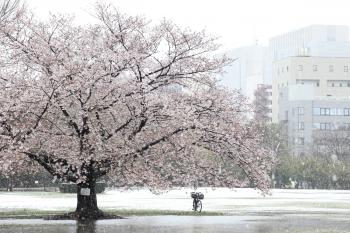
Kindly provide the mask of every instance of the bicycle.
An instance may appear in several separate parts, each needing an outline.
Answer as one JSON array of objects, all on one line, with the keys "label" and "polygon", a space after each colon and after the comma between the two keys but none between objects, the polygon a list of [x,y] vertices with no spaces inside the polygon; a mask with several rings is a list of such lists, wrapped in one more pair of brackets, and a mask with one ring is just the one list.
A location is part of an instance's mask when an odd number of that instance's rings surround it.
[{"label": "bicycle", "polygon": [[204,199],[204,195],[202,193],[198,192],[191,192],[191,196],[193,199],[193,209],[191,210],[195,211],[200,212],[202,211],[202,204],[201,200]]}]

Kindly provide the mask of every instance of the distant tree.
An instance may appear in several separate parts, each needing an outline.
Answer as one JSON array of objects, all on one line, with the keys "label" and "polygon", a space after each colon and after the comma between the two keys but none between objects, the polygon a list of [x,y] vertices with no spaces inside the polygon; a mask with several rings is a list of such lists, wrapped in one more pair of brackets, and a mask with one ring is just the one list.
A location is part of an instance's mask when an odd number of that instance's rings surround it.
[{"label": "distant tree", "polygon": [[350,164],[349,161],[334,161],[330,162],[328,158],[309,155],[304,157],[287,155],[288,156],[280,156],[276,164],[275,175],[276,187],[292,187],[291,183],[295,181],[295,188],[340,189],[350,189],[350,184],[349,180],[350,176],[349,168]]},{"label": "distant tree", "polygon": [[[289,168],[285,169],[285,168],[280,169],[279,166],[284,165],[286,158],[289,159],[288,156],[290,156],[288,145],[288,136],[279,124],[270,123],[262,122],[258,122],[258,132],[262,135],[261,146],[267,149],[273,151],[276,156],[276,163],[271,172],[272,181],[273,183],[277,182],[276,184],[279,188],[279,184],[281,181],[285,182],[284,178],[289,175],[284,176],[289,173]],[[279,174],[281,169],[283,174]]]},{"label": "distant tree", "polygon": [[262,136],[262,142],[261,140],[262,145],[269,149],[273,151],[278,155],[284,155],[289,153],[288,148],[288,137],[286,133],[282,129],[281,125],[272,123],[262,123],[258,124],[258,130]]},{"label": "distant tree", "polygon": [[270,104],[271,98],[270,99],[271,89],[271,85],[264,85],[262,84],[258,86],[258,87],[254,92],[254,98],[253,102],[254,112],[254,119],[259,122],[262,123],[270,123],[271,121],[271,102]]},{"label": "distant tree", "polygon": [[[6,170],[0,170],[0,188],[6,188],[7,191],[12,191],[16,188],[27,188],[40,186],[41,187],[55,186],[55,184],[52,184],[52,177],[50,177],[50,174],[39,165],[33,161],[19,160],[18,161],[14,161],[10,163]],[[35,183],[36,180],[40,183]]]},{"label": "distant tree", "polygon": [[[214,76],[231,61],[225,57],[216,57],[212,54],[218,49],[214,39],[203,33],[181,28],[166,20],[154,25],[142,17],[132,17],[122,14],[110,6],[97,5],[97,25],[75,26],[71,18],[63,16],[53,16],[46,22],[38,21],[23,9],[13,12],[0,20],[0,48],[2,52],[0,76],[0,166],[4,172],[14,163],[18,163],[17,169],[24,168],[17,162],[29,159],[38,163],[57,179],[77,183],[77,208],[71,217],[95,219],[104,217],[97,205],[95,186],[97,179],[107,174],[124,181],[126,186],[142,183],[155,190],[166,189],[177,183],[196,176],[203,177],[213,185],[235,187],[242,183],[230,169],[221,169],[220,164],[229,163],[231,167],[239,167],[259,189],[266,191],[270,185],[268,175],[273,159],[272,153],[261,145],[261,137],[256,126],[247,120],[246,113],[250,111],[243,97],[236,93],[228,93],[215,87]],[[208,155],[200,153],[200,147],[212,152]],[[179,92],[178,87],[184,88]]]},{"label": "distant tree", "polygon": [[350,159],[350,130],[345,127],[341,127],[333,130],[323,130],[315,131],[313,135],[313,148],[315,155],[324,156],[329,160],[337,159],[343,161]]}]

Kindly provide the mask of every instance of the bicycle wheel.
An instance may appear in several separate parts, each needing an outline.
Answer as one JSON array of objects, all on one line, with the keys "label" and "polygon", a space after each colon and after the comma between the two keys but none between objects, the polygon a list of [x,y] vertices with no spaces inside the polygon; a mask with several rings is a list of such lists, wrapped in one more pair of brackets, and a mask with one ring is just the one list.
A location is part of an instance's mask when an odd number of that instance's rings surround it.
[{"label": "bicycle wheel", "polygon": [[202,203],[199,199],[197,203],[196,210],[197,212],[201,212],[202,210]]}]

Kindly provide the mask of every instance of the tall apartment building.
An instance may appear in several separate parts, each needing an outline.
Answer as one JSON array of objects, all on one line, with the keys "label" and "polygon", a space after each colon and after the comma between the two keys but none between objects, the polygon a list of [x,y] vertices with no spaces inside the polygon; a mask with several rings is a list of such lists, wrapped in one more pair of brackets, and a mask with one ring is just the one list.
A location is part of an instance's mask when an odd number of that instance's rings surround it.
[{"label": "tall apartment building", "polygon": [[250,98],[251,102],[254,98],[254,92],[259,84],[263,84],[263,78],[264,66],[266,59],[266,47],[259,45],[253,45],[251,46],[241,47],[228,52],[228,55],[234,59],[235,59],[231,66],[227,67],[224,75],[221,79],[221,84],[229,88],[234,89],[240,90],[242,94]]},{"label": "tall apartment building", "polygon": [[254,93],[254,99],[253,103],[254,111],[254,119],[259,122],[264,123],[268,123],[272,122],[272,86],[270,85],[262,84],[258,84],[257,88]]},{"label": "tall apartment building", "polygon": [[288,57],[299,56],[331,57],[350,57],[350,52],[349,31],[348,26],[338,25],[313,25],[303,28],[280,35],[274,37],[269,40],[269,43],[264,74],[264,84],[272,84],[272,71],[273,63],[280,60]]},{"label": "tall apartment building", "polygon": [[329,57],[350,57],[350,51],[349,30],[347,26],[339,25],[313,25],[270,38],[268,48],[260,45],[255,45],[237,48],[227,53],[235,60],[230,67],[226,68],[226,74],[222,77],[221,84],[232,89],[238,89],[243,94],[247,96],[252,100],[254,99],[254,92],[259,84],[265,84],[272,85],[272,71],[274,62],[278,61],[287,57],[302,56]]},{"label": "tall apartment building", "polygon": [[273,104],[272,109],[272,121],[276,123],[282,123],[288,133],[289,144],[295,154],[300,154],[307,153],[309,148],[313,143],[313,136],[315,132],[331,130],[341,127],[346,127],[350,126],[350,58],[320,57],[301,57],[289,57],[275,62],[273,66],[273,71],[272,100]]}]

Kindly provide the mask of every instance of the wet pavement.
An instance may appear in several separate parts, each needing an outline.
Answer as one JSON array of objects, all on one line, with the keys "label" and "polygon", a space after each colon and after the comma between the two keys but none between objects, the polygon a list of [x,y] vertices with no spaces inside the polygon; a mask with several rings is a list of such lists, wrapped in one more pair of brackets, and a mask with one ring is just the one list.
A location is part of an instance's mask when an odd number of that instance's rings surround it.
[{"label": "wet pavement", "polygon": [[50,221],[31,219],[33,220],[16,220],[14,219],[0,220],[0,232],[3,233],[282,233],[286,232],[291,233],[341,233],[350,232],[350,216],[346,215],[339,215],[313,214],[308,215],[302,214],[277,214],[279,215],[249,216],[164,216],[132,217],[125,219],[97,221],[93,223],[89,222],[61,221]]},{"label": "wet pavement", "polygon": [[[126,219],[97,221],[93,223],[78,223],[74,221],[50,221],[31,219],[24,220],[12,219],[0,219],[0,233],[171,233],[282,233],[350,233],[350,191],[338,190],[273,190],[271,195],[262,196],[258,191],[250,189],[209,189],[204,188],[197,190],[204,193],[203,207],[204,211],[224,212],[225,216],[164,216],[130,217]],[[159,195],[155,195],[143,189],[124,192],[120,190],[110,190],[98,196],[99,206],[105,210],[121,210],[125,209],[146,210],[169,210],[190,211],[192,207],[192,200],[190,196],[191,189],[178,189]],[[32,211],[39,210],[61,210],[74,209],[76,202],[76,194],[46,193],[14,193],[0,192],[0,212],[28,210]]]}]

